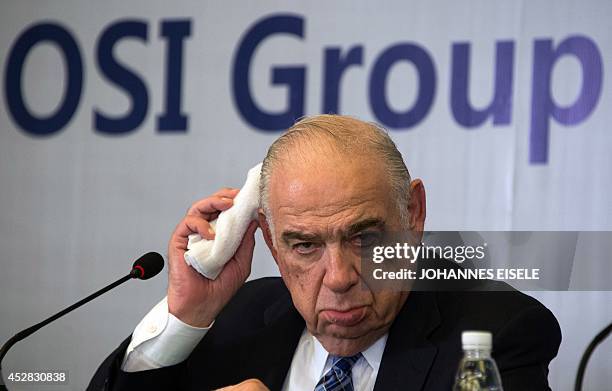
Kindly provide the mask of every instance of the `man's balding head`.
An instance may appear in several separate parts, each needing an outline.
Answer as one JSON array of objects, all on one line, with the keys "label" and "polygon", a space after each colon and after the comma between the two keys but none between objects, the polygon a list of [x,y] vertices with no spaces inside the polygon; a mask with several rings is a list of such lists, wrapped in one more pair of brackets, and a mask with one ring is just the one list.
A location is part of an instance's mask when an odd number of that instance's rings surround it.
[{"label": "man's balding head", "polygon": [[272,173],[276,167],[286,168],[290,166],[319,163],[323,160],[336,161],[345,160],[366,159],[371,162],[372,168],[382,168],[382,174],[389,182],[402,223],[407,226],[407,209],[409,198],[410,175],[402,156],[393,141],[384,130],[374,123],[365,122],[350,116],[334,115],[319,115],[310,117],[306,117],[297,122],[271,145],[263,162],[260,186],[260,205],[267,216],[270,212],[269,203],[269,186]]}]

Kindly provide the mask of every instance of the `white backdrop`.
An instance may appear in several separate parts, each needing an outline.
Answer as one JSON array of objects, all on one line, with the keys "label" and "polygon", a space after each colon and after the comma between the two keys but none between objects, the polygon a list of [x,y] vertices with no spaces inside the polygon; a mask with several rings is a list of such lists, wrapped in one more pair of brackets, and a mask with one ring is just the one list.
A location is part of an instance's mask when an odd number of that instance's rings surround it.
[{"label": "white backdrop", "polygon": [[[0,336],[3,340],[127,272],[131,261],[146,251],[165,253],[166,240],[190,203],[224,186],[240,186],[247,169],[261,160],[278,131],[261,129],[281,126],[284,117],[335,110],[387,125],[413,176],[422,178],[428,194],[428,230],[612,230],[612,138],[610,131],[612,96],[606,71],[612,68],[612,37],[609,32],[612,4],[607,1],[498,1],[322,2],[277,2],[121,1],[92,2],[64,1],[5,1],[0,12],[0,59],[2,70],[0,123]],[[146,282],[131,282],[39,332],[15,346],[4,361],[4,372],[32,369],[69,369],[71,390],[82,389],[97,366],[165,292],[165,276]],[[562,326],[563,342],[549,374],[553,389],[571,390],[579,357],[591,337],[611,320],[612,292],[541,292],[534,294],[554,312]],[[586,389],[604,390],[612,383],[612,341],[607,341],[595,352],[586,378]],[[253,277],[278,274],[260,239],[255,254]],[[481,121],[461,104],[463,95],[477,110],[488,107],[495,91],[500,94],[492,113]],[[252,42],[258,30],[262,34],[251,58],[237,55]],[[353,63],[338,80],[333,55],[339,50],[339,62]],[[460,51],[469,48],[468,74],[462,72]],[[96,113],[107,119],[126,117],[107,126],[96,124]],[[157,117],[169,111],[172,121],[160,127]],[[293,111],[281,116],[288,106],[291,91]],[[247,108],[245,97],[251,96],[256,107]],[[337,100],[330,85],[339,80]],[[506,56],[496,57],[500,42]],[[188,119],[181,124],[179,112]]]}]

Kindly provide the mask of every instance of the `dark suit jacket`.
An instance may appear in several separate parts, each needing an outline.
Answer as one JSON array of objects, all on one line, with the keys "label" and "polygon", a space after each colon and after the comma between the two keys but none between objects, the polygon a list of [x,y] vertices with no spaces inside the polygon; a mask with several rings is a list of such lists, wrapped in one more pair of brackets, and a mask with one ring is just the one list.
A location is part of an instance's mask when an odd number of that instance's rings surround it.
[{"label": "dark suit jacket", "polygon": [[[549,390],[547,379],[549,362],[556,356],[561,338],[560,328],[553,314],[535,299],[514,290],[481,292],[467,291],[412,291],[391,327],[376,382],[375,390],[451,390],[458,363],[462,357],[461,332],[465,330],[490,330],[493,334],[493,354],[501,373],[504,391]],[[215,324],[186,361],[176,365],[160,369],[131,373],[121,372],[120,367],[129,337],[101,364],[88,389],[131,390],[207,390],[238,383],[248,378],[258,378],[272,390],[281,389],[305,323],[293,305],[288,291],[281,278],[263,278],[245,284],[218,317]],[[493,285],[493,289],[504,289],[503,285]]]}]

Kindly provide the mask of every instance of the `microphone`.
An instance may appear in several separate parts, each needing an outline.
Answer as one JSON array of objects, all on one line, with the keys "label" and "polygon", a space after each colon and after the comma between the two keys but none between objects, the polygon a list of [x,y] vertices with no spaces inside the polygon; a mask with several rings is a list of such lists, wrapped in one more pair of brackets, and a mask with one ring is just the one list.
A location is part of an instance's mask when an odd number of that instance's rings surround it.
[{"label": "microphone", "polygon": [[0,349],[0,391],[6,390],[2,374],[1,362],[8,351],[14,344],[26,338],[41,328],[110,290],[127,281],[134,278],[144,280],[150,279],[159,273],[164,268],[164,262],[163,258],[159,253],[153,252],[149,252],[136,260],[133,265],[130,273],[107,286],[95,292],[83,299],[41,322],[21,331],[9,339]]},{"label": "microphone", "polygon": [[146,280],[151,278],[158,274],[162,270],[164,266],[164,262],[163,258],[159,253],[153,252],[149,252],[138,259],[134,262],[130,274],[133,278],[137,278],[142,280]]}]

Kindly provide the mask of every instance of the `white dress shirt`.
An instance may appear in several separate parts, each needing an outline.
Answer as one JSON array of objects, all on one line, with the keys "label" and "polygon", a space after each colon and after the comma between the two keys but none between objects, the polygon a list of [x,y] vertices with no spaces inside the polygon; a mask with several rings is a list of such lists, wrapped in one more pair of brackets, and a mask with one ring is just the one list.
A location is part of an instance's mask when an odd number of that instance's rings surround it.
[{"label": "white dress shirt", "polygon": [[[186,324],[168,312],[167,299],[163,298],[143,319],[137,326],[132,334],[132,338],[123,360],[122,369],[128,372],[133,372],[164,367],[177,364],[185,360],[213,325],[207,328],[197,328]],[[291,365],[283,386],[283,390],[300,391],[313,391],[320,378],[331,368],[332,363],[328,353],[319,342],[308,330],[304,329],[294,353]],[[362,353],[363,356],[355,364],[352,369],[353,386],[356,391],[373,390],[387,339],[386,334]]]},{"label": "white dress shirt", "polygon": [[169,313],[167,303],[167,296],[152,308],[136,327],[132,335],[131,341],[126,351],[122,365],[122,370],[129,372],[134,372],[174,365],[184,361],[191,353],[195,347],[205,335],[212,325],[207,328],[199,328],[188,325]]}]

